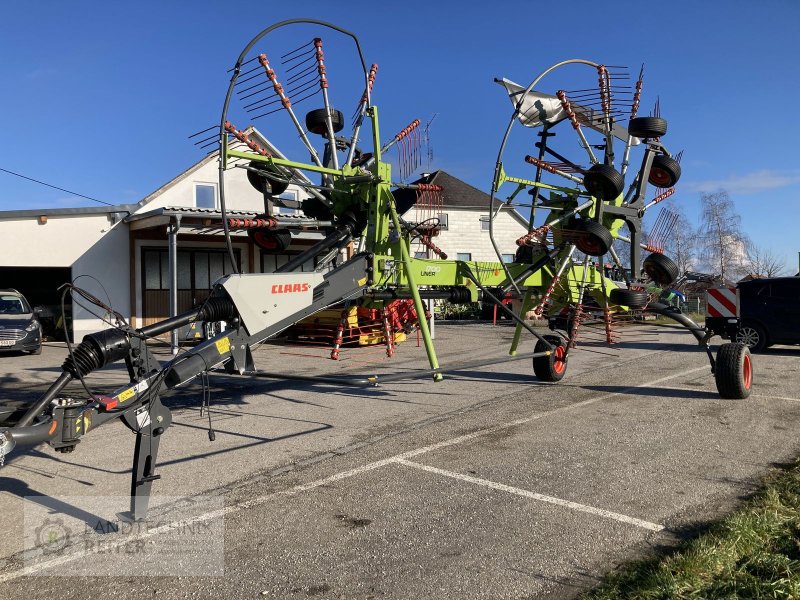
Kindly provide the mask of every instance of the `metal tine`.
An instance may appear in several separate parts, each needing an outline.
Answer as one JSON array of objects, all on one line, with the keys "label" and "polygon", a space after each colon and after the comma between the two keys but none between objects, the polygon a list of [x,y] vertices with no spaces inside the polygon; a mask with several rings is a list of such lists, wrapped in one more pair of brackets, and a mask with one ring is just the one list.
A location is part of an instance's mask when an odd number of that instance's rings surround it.
[{"label": "metal tine", "polygon": [[237,94],[240,94],[255,88],[270,84],[269,80],[265,81],[267,82],[260,82],[250,86],[250,87],[240,89],[242,90],[237,90]]},{"label": "metal tine", "polygon": [[212,125],[212,126],[192,134],[188,136],[188,139],[194,138],[198,135],[205,133],[213,129],[215,129],[219,127],[218,125]]},{"label": "metal tine", "polygon": [[318,80],[313,80],[313,81],[305,83],[289,90],[287,90],[287,94],[295,95],[301,93],[305,93],[309,89],[319,84]]},{"label": "metal tine", "polygon": [[215,139],[215,140],[199,146],[200,149],[205,149],[203,148],[209,147],[218,143],[218,139]]},{"label": "metal tine", "polygon": [[290,58],[286,59],[281,59],[281,66],[285,66],[304,57],[308,54],[314,54],[314,49],[313,47],[306,53],[300,53]]},{"label": "metal tine", "polygon": [[290,85],[293,81],[311,73],[317,70],[316,65],[312,65],[305,70],[300,73],[294,75],[286,80],[286,85]]},{"label": "metal tine", "polygon": [[[239,65],[240,68],[245,65],[257,59],[257,57],[254,57],[244,62]],[[232,67],[226,71],[228,73],[233,72],[236,67]]]},{"label": "metal tine", "polygon": [[289,73],[300,67],[305,64],[312,61],[315,61],[316,59],[315,55],[312,52],[311,55],[307,59],[292,66],[286,69],[285,68],[286,73]]},{"label": "metal tine", "polygon": [[240,72],[240,76],[248,75],[255,72],[260,70],[260,65],[259,65],[245,72],[241,73]]},{"label": "metal tine", "polygon": [[660,97],[657,97],[654,108],[651,114],[651,116],[655,117],[659,117],[661,116],[660,105]]},{"label": "metal tine", "polygon": [[[570,96],[576,93],[591,92],[597,93],[597,88],[589,88],[585,89],[569,90],[565,92]],[[610,89],[632,89],[633,86],[610,86]]]},{"label": "metal tine", "polygon": [[210,140],[214,140],[218,139],[219,136],[216,134],[210,136],[203,139],[199,140],[193,144],[193,145],[197,146],[206,142]]},{"label": "metal tine", "polygon": [[251,117],[251,120],[253,120],[261,118],[282,110],[282,106],[275,109],[259,115]]},{"label": "metal tine", "polygon": [[303,44],[297,48],[285,54],[280,57],[281,59],[282,60],[289,56],[298,52],[311,45],[314,42],[309,42]]},{"label": "metal tine", "polygon": [[319,78],[313,73],[307,73],[301,77],[297,78],[291,83],[287,82],[285,85],[286,88],[295,87],[300,87],[311,82],[319,84]]},{"label": "metal tine", "polygon": [[261,107],[276,103],[276,102],[280,102],[280,98],[276,97],[271,100],[265,104],[261,104],[269,99],[269,95],[267,98],[263,98],[255,101],[242,107],[246,110],[256,110]]},{"label": "metal tine", "polygon": [[240,96],[239,100],[243,101],[247,99],[248,98],[262,94],[266,92],[268,93],[270,91],[267,89],[261,89],[253,92],[249,94],[242,96]]},{"label": "metal tine", "polygon": [[293,100],[293,104],[298,104],[303,101],[314,96],[320,92],[320,90],[316,90],[316,91],[308,95],[303,97],[298,100]]},{"label": "metal tine", "polygon": [[259,101],[256,106],[248,107],[243,107],[246,112],[251,113],[262,109],[277,103],[280,102],[280,98],[277,97],[272,100],[266,102],[263,100]]},{"label": "metal tine", "polygon": [[241,84],[254,79],[258,77],[261,73],[256,73],[256,74],[246,78],[242,79],[238,79],[236,84],[235,85],[237,86]]},{"label": "metal tine", "polygon": [[[267,81],[247,89],[261,88],[262,89],[257,89],[249,94],[239,96],[240,101],[245,99],[266,91],[268,91],[264,89],[269,87],[269,81]],[[245,89],[241,91],[246,91]]]}]

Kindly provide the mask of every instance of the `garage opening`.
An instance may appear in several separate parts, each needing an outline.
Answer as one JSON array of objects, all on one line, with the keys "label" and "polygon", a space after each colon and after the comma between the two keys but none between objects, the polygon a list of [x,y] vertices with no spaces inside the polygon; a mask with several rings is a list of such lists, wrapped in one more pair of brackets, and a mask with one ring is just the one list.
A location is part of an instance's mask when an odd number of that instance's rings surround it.
[{"label": "garage opening", "polygon": [[62,316],[61,303],[61,292],[57,291],[60,286],[71,281],[71,269],[67,267],[0,267],[0,288],[12,288],[17,290],[25,296],[32,307],[41,309],[40,318],[44,335],[50,339],[64,341],[63,323],[65,319],[71,338],[72,336],[72,308],[71,301],[68,295],[65,301],[65,310]]}]

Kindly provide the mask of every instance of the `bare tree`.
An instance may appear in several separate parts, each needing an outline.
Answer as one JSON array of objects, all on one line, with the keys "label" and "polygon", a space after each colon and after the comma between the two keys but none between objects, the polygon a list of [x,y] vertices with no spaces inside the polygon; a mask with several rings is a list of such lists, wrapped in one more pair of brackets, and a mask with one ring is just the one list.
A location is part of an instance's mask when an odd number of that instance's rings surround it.
[{"label": "bare tree", "polygon": [[698,231],[690,222],[680,206],[668,200],[664,207],[677,216],[674,227],[665,241],[665,252],[677,265],[681,275],[688,271],[695,270],[698,256]]},{"label": "bare tree", "polygon": [[741,229],[741,218],[735,210],[734,204],[725,190],[714,193],[705,193],[701,195],[702,215],[699,231],[700,255],[706,262],[713,273],[725,279],[736,280],[746,273],[746,250],[748,242],[747,238]]},{"label": "bare tree", "polygon": [[778,277],[786,273],[786,265],[784,260],[776,255],[771,249],[751,243],[747,247],[746,263],[749,273],[763,277]]}]

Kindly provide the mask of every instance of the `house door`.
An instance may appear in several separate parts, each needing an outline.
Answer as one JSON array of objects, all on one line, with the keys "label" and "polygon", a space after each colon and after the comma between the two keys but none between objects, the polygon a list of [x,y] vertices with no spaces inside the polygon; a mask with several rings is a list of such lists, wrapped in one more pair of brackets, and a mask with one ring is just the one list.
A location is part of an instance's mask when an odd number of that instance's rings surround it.
[{"label": "house door", "polygon": [[[177,251],[177,310],[179,314],[201,305],[210,293],[212,283],[224,275],[231,273],[230,262],[226,250],[186,249]],[[164,248],[142,248],[142,295],[143,326],[149,325],[169,317],[169,273],[168,250]],[[240,254],[237,248],[235,255],[237,263],[241,264]]]}]

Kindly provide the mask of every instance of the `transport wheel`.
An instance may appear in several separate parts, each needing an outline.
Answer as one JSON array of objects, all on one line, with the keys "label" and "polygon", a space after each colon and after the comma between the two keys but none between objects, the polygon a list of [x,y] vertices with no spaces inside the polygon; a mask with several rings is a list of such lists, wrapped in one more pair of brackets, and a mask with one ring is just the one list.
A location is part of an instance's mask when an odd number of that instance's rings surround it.
[{"label": "transport wheel", "polygon": [[595,221],[587,220],[576,220],[574,223],[577,230],[575,241],[576,247],[582,252],[590,256],[602,256],[608,252],[613,242],[613,238],[609,230],[601,224]]},{"label": "transport wheel", "polygon": [[583,181],[584,186],[589,193],[596,198],[606,201],[611,201],[616,199],[622,192],[624,188],[624,179],[622,175],[610,165],[602,164],[595,164],[586,171]]},{"label": "transport wheel", "polygon": [[759,352],[765,349],[768,345],[768,340],[766,332],[761,326],[756,323],[747,321],[743,322],[735,338],[735,342],[748,346],[751,352]]},{"label": "transport wheel", "polygon": [[631,136],[641,138],[656,138],[664,136],[667,131],[667,121],[659,117],[635,117],[629,121],[628,131]]},{"label": "transport wheel", "polygon": [[[313,133],[321,135],[327,135],[326,110],[324,108],[311,111],[306,114],[305,120],[307,129]],[[344,117],[341,111],[331,108],[330,114],[334,133],[337,133],[343,129],[344,123]]]},{"label": "transport wheel", "polygon": [[533,247],[524,245],[522,246],[518,246],[515,253],[514,263],[533,263]]},{"label": "transport wheel", "polygon": [[648,180],[651,184],[661,188],[668,188],[674,186],[680,178],[681,174],[681,168],[679,163],[672,158],[663,154],[655,155],[652,162]]},{"label": "transport wheel", "polygon": [[720,346],[716,355],[715,377],[716,385],[721,397],[728,399],[746,399],[750,394],[753,378],[753,372],[750,351],[746,345],[739,343],[727,343]]},{"label": "transport wheel", "polygon": [[646,291],[624,289],[622,288],[615,288],[610,291],[610,299],[612,303],[622,306],[626,306],[633,309],[638,309],[643,308],[649,303],[649,295]]},{"label": "transport wheel", "polygon": [[286,250],[291,245],[291,233],[287,230],[256,230],[248,230],[248,236],[252,239],[253,243],[267,253],[280,253]]},{"label": "transport wheel", "polygon": [[673,261],[663,254],[659,253],[652,253],[645,258],[643,262],[643,268],[646,274],[658,285],[663,287],[670,285],[678,278],[679,272],[679,268]]},{"label": "transport wheel", "polygon": [[289,185],[285,175],[277,170],[277,168],[266,163],[255,161],[251,161],[248,166],[247,175],[248,180],[253,187],[263,194],[266,185],[268,182],[271,195],[276,196],[285,192]]},{"label": "transport wheel", "polygon": [[[546,335],[542,337],[553,345],[554,349],[550,355],[533,358],[533,367],[534,373],[540,380],[550,382],[556,382],[561,380],[565,375],[567,366],[566,353],[566,348],[563,340],[560,336]],[[548,350],[547,346],[540,339],[535,346],[535,352],[544,352]]]}]

